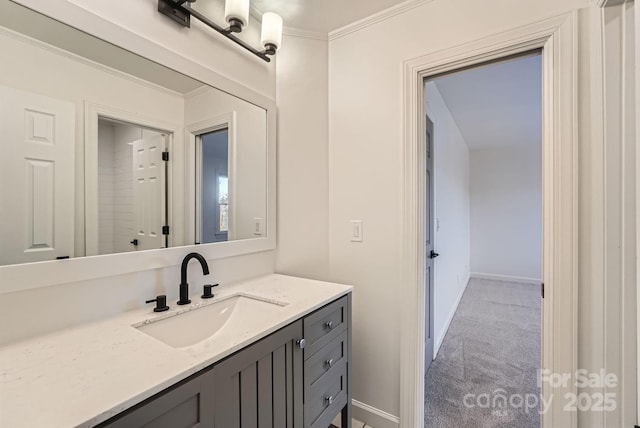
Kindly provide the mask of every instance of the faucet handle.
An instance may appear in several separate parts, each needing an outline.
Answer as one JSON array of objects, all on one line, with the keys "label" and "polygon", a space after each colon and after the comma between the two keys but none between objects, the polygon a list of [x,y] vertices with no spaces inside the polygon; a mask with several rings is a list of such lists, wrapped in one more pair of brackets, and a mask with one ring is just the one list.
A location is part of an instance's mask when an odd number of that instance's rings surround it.
[{"label": "faucet handle", "polygon": [[212,288],[215,287],[219,286],[219,284],[205,284],[203,288],[203,295],[200,297],[204,299],[209,299],[214,297],[214,295],[212,292]]},{"label": "faucet handle", "polygon": [[167,307],[166,300],[166,295],[158,295],[155,299],[149,300],[148,300],[144,303],[149,303],[156,302],[156,307],[154,308],[154,312],[162,312],[166,311],[170,309],[168,305]]}]

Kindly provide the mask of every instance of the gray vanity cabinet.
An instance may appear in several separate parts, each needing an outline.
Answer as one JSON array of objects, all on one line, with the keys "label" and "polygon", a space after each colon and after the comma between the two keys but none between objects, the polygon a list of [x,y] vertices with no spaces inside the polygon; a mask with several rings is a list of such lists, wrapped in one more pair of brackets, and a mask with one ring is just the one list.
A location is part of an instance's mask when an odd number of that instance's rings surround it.
[{"label": "gray vanity cabinet", "polygon": [[350,400],[351,328],[351,295],[347,295],[288,325],[266,337],[242,349],[221,361],[103,423],[100,427],[121,428],[327,428],[338,413],[342,412],[342,427],[351,428]]},{"label": "gray vanity cabinet", "polygon": [[148,428],[181,428],[212,427],[214,422],[214,392],[213,373],[212,369],[207,369],[177,384],[104,423],[98,427],[121,428],[143,427]]},{"label": "gray vanity cabinet", "polygon": [[215,401],[215,427],[232,428],[303,428],[303,406],[302,399],[303,379],[302,350],[296,342],[302,337],[302,320],[298,321],[251,345],[218,364],[214,367]]}]

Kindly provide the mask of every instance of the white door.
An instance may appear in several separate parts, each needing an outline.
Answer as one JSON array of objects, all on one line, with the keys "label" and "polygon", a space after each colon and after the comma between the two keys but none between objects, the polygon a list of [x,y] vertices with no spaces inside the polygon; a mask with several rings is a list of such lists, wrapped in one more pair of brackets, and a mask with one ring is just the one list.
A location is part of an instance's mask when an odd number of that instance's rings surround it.
[{"label": "white door", "polygon": [[2,150],[0,158],[0,197],[3,202],[0,206],[0,265],[42,261],[74,256],[74,190],[75,126],[75,105],[71,103],[0,85],[0,146]]},{"label": "white door", "polygon": [[425,246],[426,244],[425,276],[425,373],[429,368],[434,356],[434,260],[438,255],[434,250],[433,228],[434,220],[434,208],[433,157],[434,147],[433,140],[434,124],[427,115],[426,118],[426,134],[425,138],[426,150],[426,190],[425,201],[426,205],[425,210]]},{"label": "white door", "polygon": [[166,170],[165,163],[162,158],[165,147],[166,136],[155,132],[144,131],[142,140],[133,141],[133,170],[134,192],[134,223],[135,227],[132,242],[137,250],[157,249],[166,247],[166,239],[162,232],[162,228],[165,224],[166,214],[166,206],[165,202],[166,194],[165,176]]}]

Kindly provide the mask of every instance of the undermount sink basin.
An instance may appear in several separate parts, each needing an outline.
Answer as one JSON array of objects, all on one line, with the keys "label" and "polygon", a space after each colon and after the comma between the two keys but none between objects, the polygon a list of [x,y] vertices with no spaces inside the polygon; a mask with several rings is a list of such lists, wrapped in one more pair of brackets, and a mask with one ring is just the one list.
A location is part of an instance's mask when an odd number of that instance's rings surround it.
[{"label": "undermount sink basin", "polygon": [[182,348],[194,345],[222,331],[227,332],[232,332],[236,329],[245,328],[249,325],[260,325],[279,312],[287,304],[279,302],[270,302],[256,297],[244,295],[235,295],[219,301],[199,307],[192,308],[163,317],[149,320],[133,325],[137,329],[173,347]]}]

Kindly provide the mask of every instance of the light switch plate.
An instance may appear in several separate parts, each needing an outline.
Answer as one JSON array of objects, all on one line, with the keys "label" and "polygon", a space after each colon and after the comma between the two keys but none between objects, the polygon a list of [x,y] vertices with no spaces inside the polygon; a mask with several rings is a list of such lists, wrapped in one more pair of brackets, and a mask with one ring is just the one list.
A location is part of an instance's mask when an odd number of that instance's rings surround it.
[{"label": "light switch plate", "polygon": [[262,236],[263,234],[263,223],[262,218],[256,218],[258,217],[254,218],[254,235],[258,236]]},{"label": "light switch plate", "polygon": [[352,220],[351,222],[350,220],[351,228],[351,242],[363,242],[363,227],[362,220]]}]

